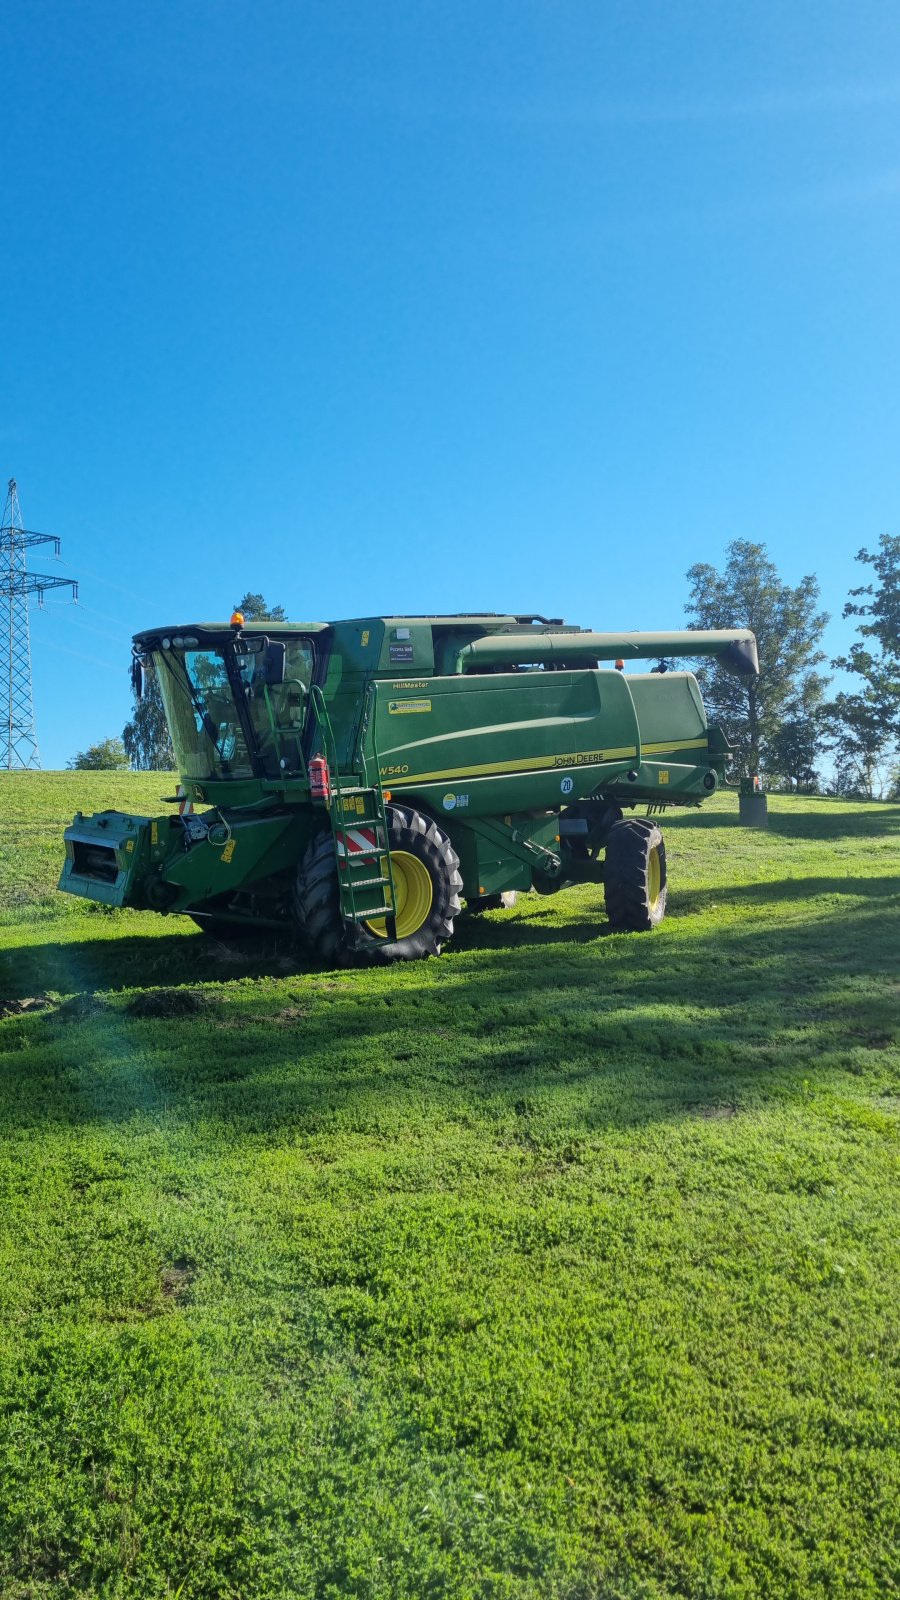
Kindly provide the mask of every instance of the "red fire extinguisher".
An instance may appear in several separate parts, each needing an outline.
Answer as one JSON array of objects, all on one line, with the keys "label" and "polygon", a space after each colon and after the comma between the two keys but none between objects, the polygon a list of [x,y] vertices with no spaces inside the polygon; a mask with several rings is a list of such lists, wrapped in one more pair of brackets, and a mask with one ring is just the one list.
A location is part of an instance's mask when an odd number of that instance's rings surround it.
[{"label": "red fire extinguisher", "polygon": [[317,754],[309,761],[309,769],[310,791],[312,799],[328,800],[330,796],[330,776],[327,761],[321,754]]}]

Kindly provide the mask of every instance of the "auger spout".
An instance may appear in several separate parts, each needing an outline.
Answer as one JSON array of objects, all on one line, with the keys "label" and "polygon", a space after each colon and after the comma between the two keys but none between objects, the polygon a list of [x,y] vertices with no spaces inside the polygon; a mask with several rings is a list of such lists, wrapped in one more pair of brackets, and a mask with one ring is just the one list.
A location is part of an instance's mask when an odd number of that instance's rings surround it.
[{"label": "auger spout", "polygon": [[755,635],[748,629],[729,630],[682,630],[671,632],[634,632],[606,633],[577,631],[486,635],[461,648],[456,656],[455,669],[457,673],[473,672],[488,666],[571,663],[582,667],[601,661],[708,656],[716,657],[725,669],[740,676],[758,675],[759,667]]}]

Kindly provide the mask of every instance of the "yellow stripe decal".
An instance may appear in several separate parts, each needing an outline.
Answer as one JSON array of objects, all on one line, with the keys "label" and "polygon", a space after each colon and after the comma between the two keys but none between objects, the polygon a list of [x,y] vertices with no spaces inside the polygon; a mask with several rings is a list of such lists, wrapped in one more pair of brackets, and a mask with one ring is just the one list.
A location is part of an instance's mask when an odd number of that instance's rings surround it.
[{"label": "yellow stripe decal", "polygon": [[[610,762],[637,756],[636,746],[626,746],[590,753],[590,759],[576,753],[477,765],[462,772],[457,768],[421,773],[393,773],[388,766],[381,769],[381,778],[393,779],[393,785],[407,787],[412,783],[441,782],[451,780],[459,782],[475,777],[537,773],[553,770],[565,771],[572,768],[601,766]],[[684,750],[707,747],[707,738],[677,743],[672,742],[646,745],[642,747],[643,754]]]},{"label": "yellow stripe decal", "polygon": [[[465,778],[553,770],[564,772],[572,767],[601,765],[605,762],[637,756],[636,747],[631,746],[599,752],[590,752],[590,760],[576,753],[538,758],[533,758],[477,765],[462,772],[457,768],[423,773],[402,773],[403,782],[413,781],[422,782],[455,780],[460,782]],[[381,774],[382,778],[390,776],[398,783],[401,775],[390,773],[390,768],[383,768]]]},{"label": "yellow stripe decal", "polygon": [[643,754],[667,753],[673,750],[683,750],[708,748],[708,736],[687,741],[652,743],[646,743],[641,746]]}]

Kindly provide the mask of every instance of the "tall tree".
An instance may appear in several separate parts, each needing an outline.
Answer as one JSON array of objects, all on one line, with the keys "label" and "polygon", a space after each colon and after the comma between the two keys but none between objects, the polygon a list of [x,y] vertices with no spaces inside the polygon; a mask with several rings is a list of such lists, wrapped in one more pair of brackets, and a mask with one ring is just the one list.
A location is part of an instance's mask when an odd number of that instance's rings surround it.
[{"label": "tall tree", "polygon": [[143,668],[143,690],[140,698],[135,701],[133,715],[123,730],[123,743],[132,767],[138,770],[172,771],[176,765],[157,675],[149,659]]},{"label": "tall tree", "polygon": [[247,592],[242,599],[234,609],[242,613],[246,622],[257,621],[271,621],[282,622],[287,620],[286,613],[280,605],[269,609],[263,595],[259,593]]},{"label": "tall tree", "polygon": [[852,589],[842,615],[864,618],[857,627],[861,637],[852,644],[848,653],[835,659],[832,665],[852,675],[856,682],[854,689],[840,692],[824,709],[829,747],[835,752],[839,777],[846,787],[870,798],[879,797],[891,780],[888,769],[900,743],[900,537],[883,535],[875,553],[862,548],[855,559],[872,567],[878,581]]},{"label": "tall tree", "polygon": [[[858,552],[857,560],[874,568],[878,581],[852,590],[843,611],[843,617],[854,615],[869,619],[859,624],[858,630],[862,637],[876,641],[886,664],[891,663],[900,677],[900,535],[883,535],[879,541],[879,549],[872,554],[864,548]],[[864,596],[869,598],[869,603],[854,603]]]},{"label": "tall tree", "polygon": [[756,635],[760,668],[758,678],[738,678],[726,672],[715,660],[698,661],[696,671],[711,719],[722,724],[736,748],[737,765],[743,773],[759,772],[765,752],[786,720],[811,716],[821,699],[828,680],[815,670],[826,659],[818,645],[829,616],[817,610],[820,589],[814,575],[805,576],[795,588],[783,582],[764,545],[737,539],[727,547],[727,561],[722,573],[708,563],[695,563],[686,574],[691,589],[686,607],[690,627],[701,629],[750,627]]}]

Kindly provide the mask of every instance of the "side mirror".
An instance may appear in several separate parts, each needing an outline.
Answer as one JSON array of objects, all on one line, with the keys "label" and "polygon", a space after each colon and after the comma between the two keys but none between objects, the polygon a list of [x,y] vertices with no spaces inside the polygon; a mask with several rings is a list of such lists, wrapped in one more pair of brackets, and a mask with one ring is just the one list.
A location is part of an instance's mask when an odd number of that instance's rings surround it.
[{"label": "side mirror", "polygon": [[143,673],[141,659],[137,656],[133,656],[131,664],[131,682],[134,699],[137,703],[141,701],[143,690]]},{"label": "side mirror", "polygon": [[267,644],[265,651],[263,666],[263,678],[266,685],[270,687],[279,686],[284,684],[286,647],[284,641],[274,641]]}]

